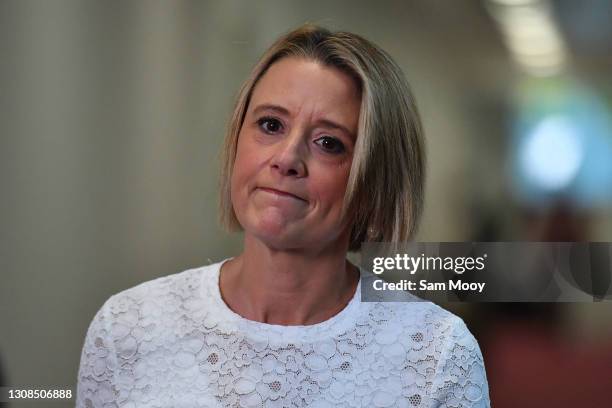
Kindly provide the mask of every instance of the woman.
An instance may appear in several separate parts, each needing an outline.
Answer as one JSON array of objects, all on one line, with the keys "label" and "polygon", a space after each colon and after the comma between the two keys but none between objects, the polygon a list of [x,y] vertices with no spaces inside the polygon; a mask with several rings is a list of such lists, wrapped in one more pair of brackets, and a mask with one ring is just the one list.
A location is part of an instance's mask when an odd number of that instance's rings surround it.
[{"label": "woman", "polygon": [[488,390],[479,346],[460,319],[428,302],[360,303],[360,289],[370,275],[345,260],[348,251],[358,251],[363,241],[407,241],[415,230],[422,206],[424,156],[420,122],[414,101],[399,68],[384,51],[359,36],[305,25],[279,39],[263,56],[241,90],[226,137],[221,185],[221,216],[227,228],[244,230],[244,252],[232,259],[148,282],[111,297],[96,315],[87,334],[80,367],[77,406],[189,407],[202,406],[373,406],[377,407],[488,406]]}]

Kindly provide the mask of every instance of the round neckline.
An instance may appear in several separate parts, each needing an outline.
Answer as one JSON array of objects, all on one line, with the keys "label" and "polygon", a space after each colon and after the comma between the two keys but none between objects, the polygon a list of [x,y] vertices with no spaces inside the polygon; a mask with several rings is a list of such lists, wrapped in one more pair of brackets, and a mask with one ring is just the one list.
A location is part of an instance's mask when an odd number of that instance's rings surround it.
[{"label": "round neckline", "polygon": [[[350,300],[343,309],[328,319],[320,322],[309,325],[285,325],[271,324],[248,319],[235,312],[226,304],[221,295],[220,286],[220,271],[223,264],[233,258],[228,258],[224,260],[209,266],[213,267],[213,276],[207,279],[211,297],[220,312],[220,319],[229,322],[236,323],[247,329],[251,329],[262,334],[272,334],[286,338],[297,338],[298,335],[300,341],[313,340],[322,336],[330,337],[331,332],[341,332],[347,328],[350,324],[356,320],[356,311],[361,303],[361,289],[363,273],[359,267],[360,275],[359,280],[354,293]],[[245,334],[249,334],[250,330],[245,330]]]}]

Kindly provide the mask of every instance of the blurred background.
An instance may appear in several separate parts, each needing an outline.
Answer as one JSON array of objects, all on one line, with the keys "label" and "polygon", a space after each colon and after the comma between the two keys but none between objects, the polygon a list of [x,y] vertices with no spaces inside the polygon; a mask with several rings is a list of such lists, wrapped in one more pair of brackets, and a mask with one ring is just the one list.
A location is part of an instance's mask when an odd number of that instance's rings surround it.
[{"label": "blurred background", "polygon": [[[241,236],[222,233],[216,218],[219,151],[234,97],[255,60],[277,36],[307,21],[357,33],[377,43],[397,60],[411,83],[423,117],[428,147],[428,175],[425,211],[417,241],[612,241],[612,0],[535,0],[289,1],[0,1],[0,386],[75,388],[83,337],[95,312],[110,295],[150,279],[225,259],[241,251]],[[612,302],[573,304],[493,304],[445,305],[463,317],[481,344],[489,379],[491,398],[495,407],[608,407],[612,373]],[[16,407],[40,407],[42,401],[12,403]],[[44,406],[71,406],[65,402],[44,401]]]}]

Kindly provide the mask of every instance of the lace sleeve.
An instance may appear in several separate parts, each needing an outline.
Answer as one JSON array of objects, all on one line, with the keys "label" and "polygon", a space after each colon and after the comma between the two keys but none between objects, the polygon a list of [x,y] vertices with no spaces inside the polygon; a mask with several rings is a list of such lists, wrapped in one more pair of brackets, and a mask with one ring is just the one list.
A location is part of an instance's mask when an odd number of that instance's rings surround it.
[{"label": "lace sleeve", "polygon": [[109,320],[108,303],[107,301],[95,316],[88,329],[82,352],[78,376],[76,403],[76,408],[98,408],[117,407],[116,399],[118,394],[115,381],[115,373],[117,369],[117,359],[109,329]]},{"label": "lace sleeve", "polygon": [[453,324],[447,337],[437,366],[435,379],[432,389],[432,398],[442,407],[459,407],[463,408],[482,407],[486,408],[490,407],[489,392],[483,358],[480,349],[476,340],[461,320],[453,317],[457,320]]}]

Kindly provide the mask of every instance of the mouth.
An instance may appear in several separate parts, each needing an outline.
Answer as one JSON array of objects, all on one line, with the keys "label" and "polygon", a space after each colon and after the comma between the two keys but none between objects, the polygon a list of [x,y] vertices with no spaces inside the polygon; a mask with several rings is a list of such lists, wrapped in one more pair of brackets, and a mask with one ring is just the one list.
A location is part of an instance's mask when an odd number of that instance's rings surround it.
[{"label": "mouth", "polygon": [[307,202],[307,200],[306,200],[301,197],[286,191],[276,189],[267,187],[258,187],[258,189],[266,192],[272,194],[276,195],[280,197],[287,197],[296,199],[302,201]]}]

